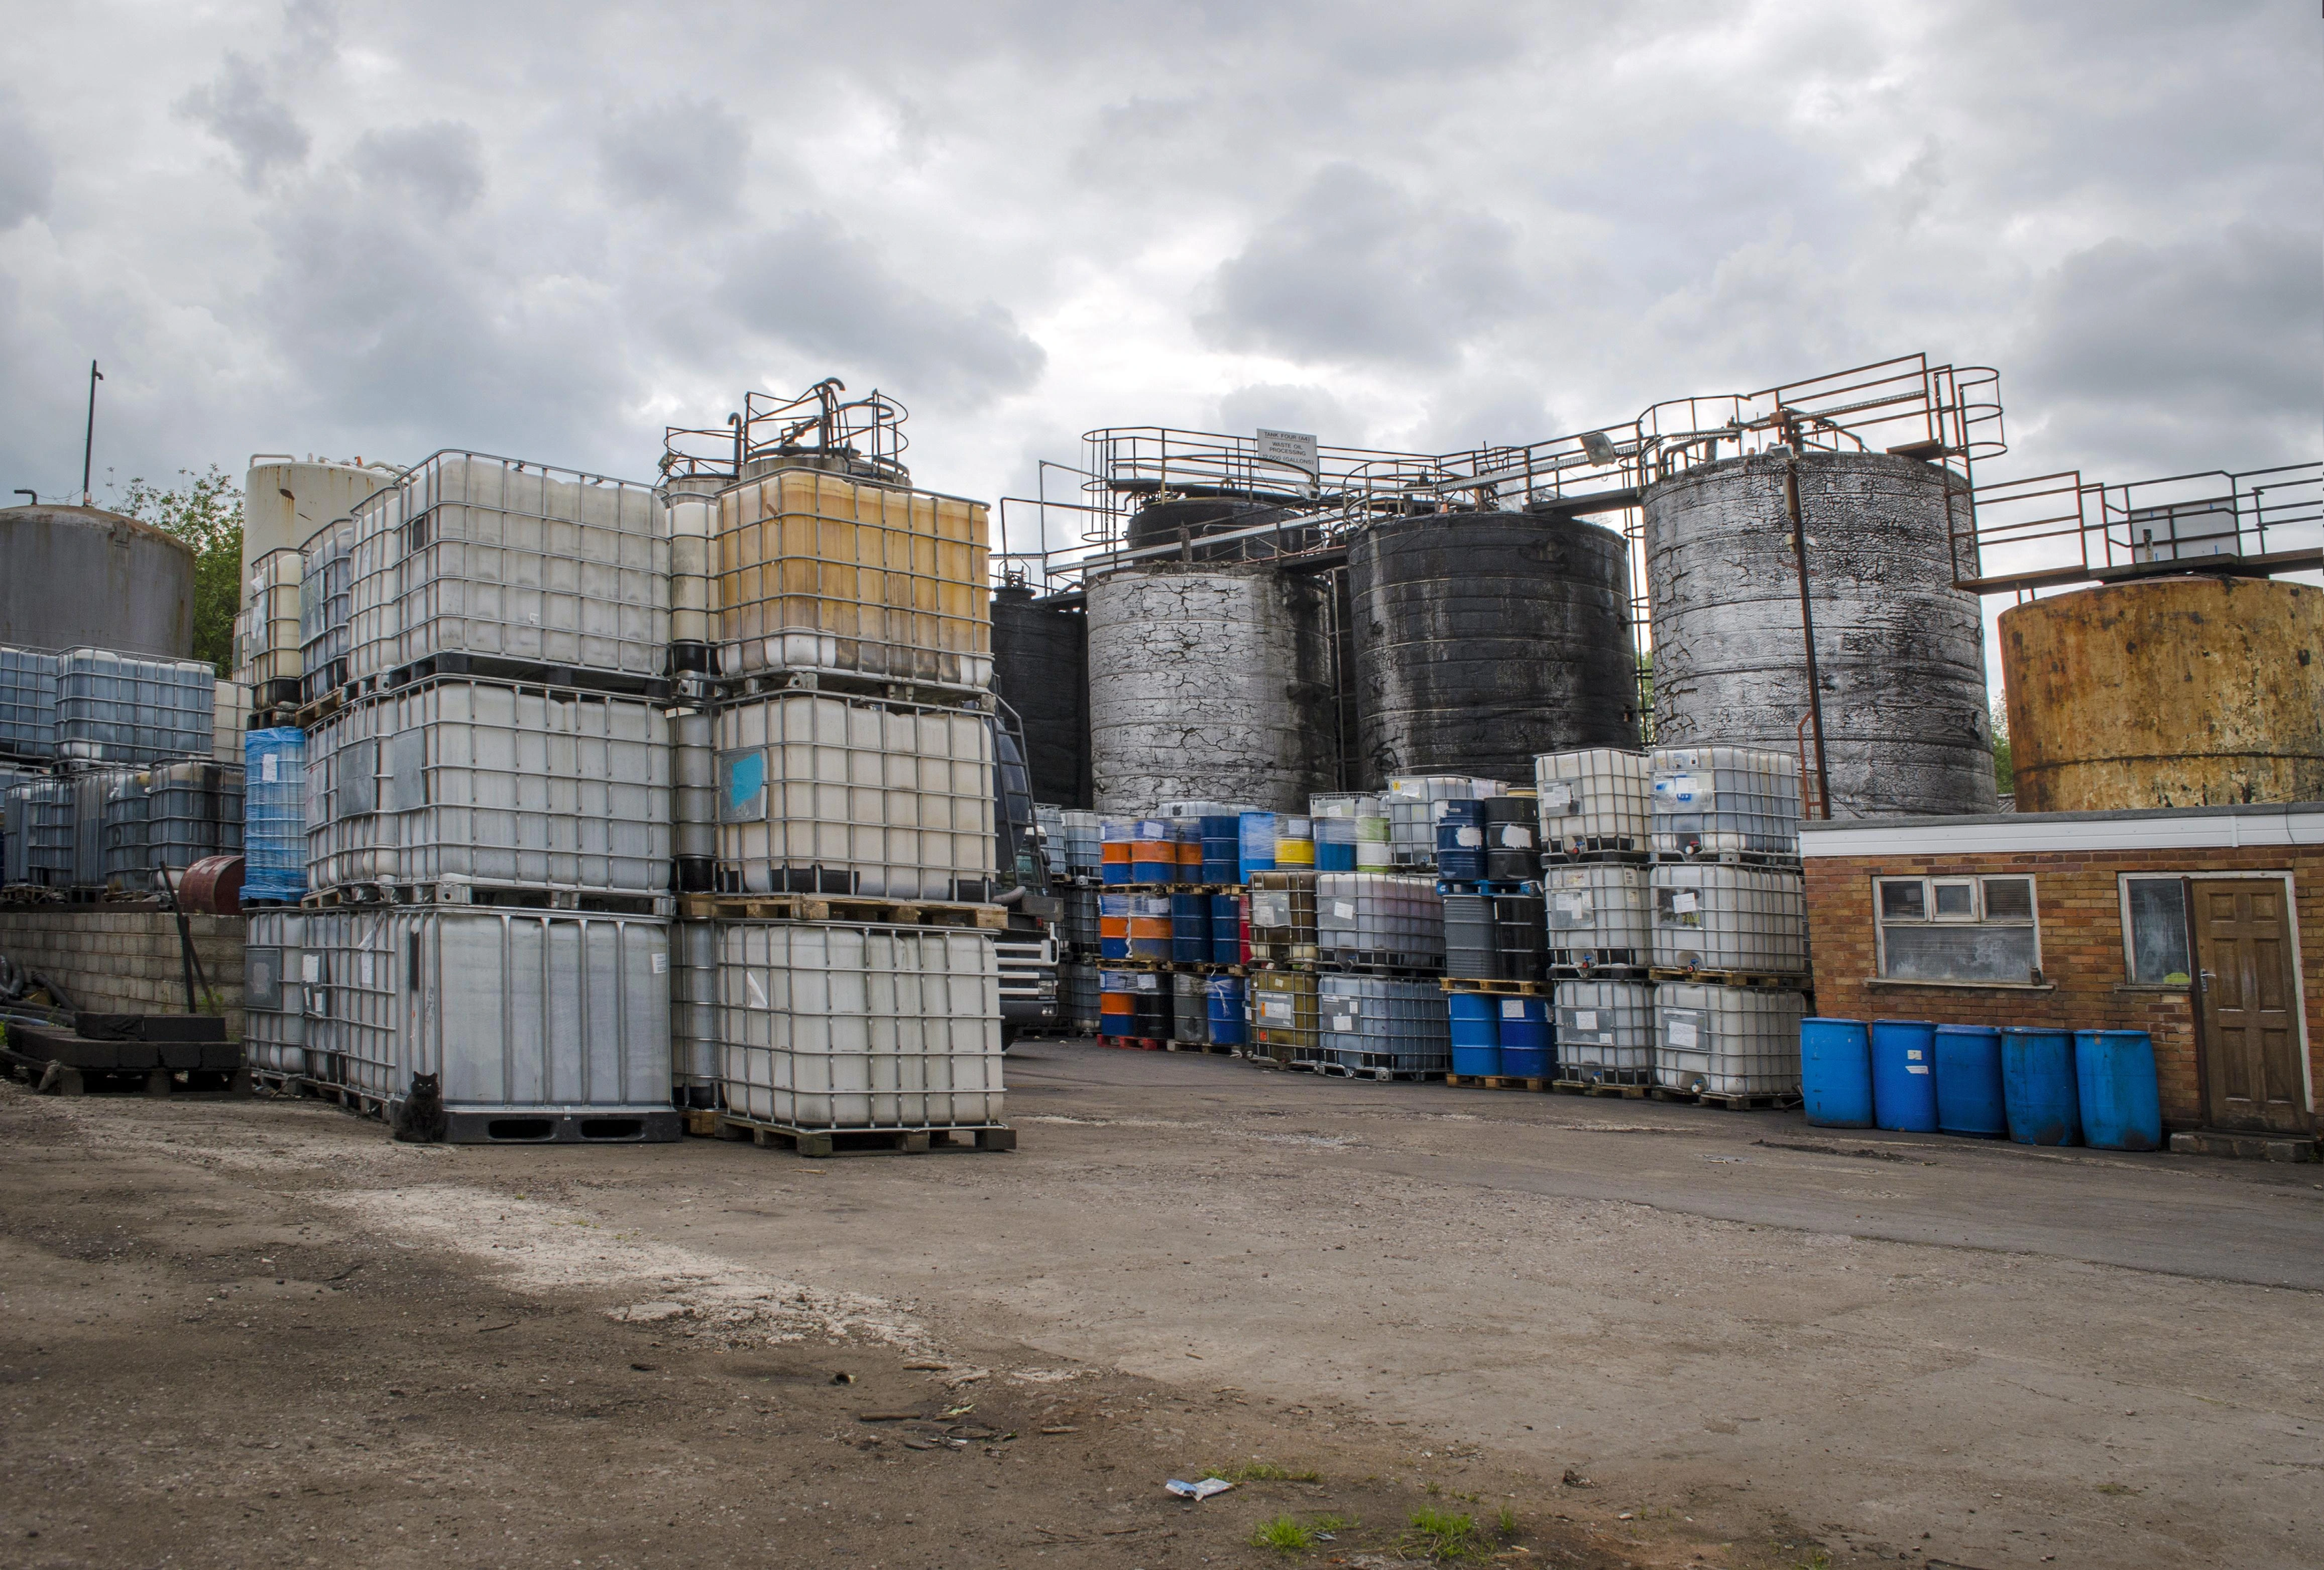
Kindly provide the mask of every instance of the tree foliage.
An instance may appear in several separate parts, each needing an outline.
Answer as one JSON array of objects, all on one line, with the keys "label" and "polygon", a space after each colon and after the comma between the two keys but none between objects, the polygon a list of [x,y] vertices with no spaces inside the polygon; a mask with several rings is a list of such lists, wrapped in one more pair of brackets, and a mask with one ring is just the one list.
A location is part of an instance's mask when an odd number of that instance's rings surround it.
[{"label": "tree foliage", "polygon": [[179,470],[183,484],[169,490],[134,477],[113,503],[114,510],[162,530],[191,547],[196,558],[193,602],[193,657],[211,662],[223,678],[234,668],[233,624],[241,602],[240,571],[244,518],[242,491],[215,463],[204,474]]},{"label": "tree foliage", "polygon": [[1997,794],[2008,795],[2014,792],[2014,770],[2006,701],[1997,697],[1991,705],[1991,721],[1994,764]]}]

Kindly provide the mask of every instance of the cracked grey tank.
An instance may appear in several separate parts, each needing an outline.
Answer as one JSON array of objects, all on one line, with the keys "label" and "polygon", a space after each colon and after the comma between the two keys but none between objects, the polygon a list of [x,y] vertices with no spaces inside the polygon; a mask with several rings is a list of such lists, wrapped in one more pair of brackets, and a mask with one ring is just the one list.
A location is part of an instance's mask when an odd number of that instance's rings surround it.
[{"label": "cracked grey tank", "polygon": [[1087,591],[1091,759],[1097,811],[1120,816],[1146,812],[1166,799],[1247,802],[1277,812],[1303,812],[1309,793],[1328,783],[1331,699],[1317,594],[1306,582],[1259,563],[1134,567],[1097,578]]},{"label": "cracked grey tank", "polygon": [[1630,628],[1628,555],[1620,534],[1569,518],[1501,512],[1457,512],[1383,520],[1360,530],[1350,541],[1349,560],[1363,774],[1375,787],[1403,774],[1462,773],[1529,785],[1536,754],[1590,747],[1635,748],[1638,740],[1637,687]]},{"label": "cracked grey tank", "polygon": [[[1797,460],[1833,817],[1992,812],[1997,804],[1978,599],[1954,586],[1949,518],[1969,503],[1959,479],[1919,460],[1876,453],[1807,454]],[[1781,457],[1754,457],[1706,465],[1649,485],[1642,497],[1654,637],[1655,746],[1740,745],[1800,756],[1809,702],[1799,590]]]}]

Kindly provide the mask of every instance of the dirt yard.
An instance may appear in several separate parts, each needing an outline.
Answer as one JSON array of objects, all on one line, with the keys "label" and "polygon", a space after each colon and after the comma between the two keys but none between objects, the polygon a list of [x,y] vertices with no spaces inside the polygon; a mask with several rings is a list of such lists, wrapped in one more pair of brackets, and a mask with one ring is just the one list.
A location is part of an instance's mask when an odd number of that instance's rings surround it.
[{"label": "dirt yard", "polygon": [[[1832,1136],[1788,1115],[1319,1080],[1213,1058],[1036,1042],[1010,1060],[1016,1153],[804,1159],[722,1141],[613,1149],[413,1148],[316,1103],[44,1097],[0,1087],[0,1372],[8,1466],[0,1565],[827,1565],[909,1566],[1393,1565],[1459,1553],[1471,1563],[1612,1565],[2313,1565],[2324,1501],[2324,1196],[2317,1169],[2034,1150],[1898,1136]],[[1209,1470],[1240,1481],[1198,1505],[1162,1489]],[[1286,1518],[1304,1549],[1255,1547],[1259,1527]]]}]

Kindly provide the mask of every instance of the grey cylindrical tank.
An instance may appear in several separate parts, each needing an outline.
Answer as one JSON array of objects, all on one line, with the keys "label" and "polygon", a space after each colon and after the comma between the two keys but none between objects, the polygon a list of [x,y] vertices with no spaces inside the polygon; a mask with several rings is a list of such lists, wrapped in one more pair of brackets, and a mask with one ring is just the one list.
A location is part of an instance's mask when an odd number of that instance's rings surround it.
[{"label": "grey cylindrical tank", "polygon": [[[1921,460],[1873,453],[1805,454],[1797,460],[1833,817],[1991,812],[1997,804],[1978,599],[1954,586],[1948,520],[1969,503],[1960,480]],[[1802,721],[1810,712],[1803,623],[1782,457],[1749,457],[1704,466],[1648,485],[1642,497],[1654,636],[1655,743],[1665,748],[1727,743],[1801,755]]]},{"label": "grey cylindrical tank", "polygon": [[1087,619],[1078,608],[1038,605],[1029,586],[1008,584],[994,592],[991,605],[994,691],[1022,721],[1033,798],[1039,802],[1084,809],[1091,802]]},{"label": "grey cylindrical tank", "polygon": [[1629,622],[1627,549],[1618,533],[1566,517],[1495,512],[1441,513],[1380,521],[1357,532],[1349,547],[1361,761],[1370,786],[1405,774],[1452,773],[1531,784],[1536,754],[1595,747],[1635,748],[1638,742],[1637,683]]},{"label": "grey cylindrical tank", "polygon": [[194,553],[187,545],[151,525],[100,509],[42,503],[0,510],[0,643],[50,649],[93,646],[135,653],[185,657],[192,653]]},{"label": "grey cylindrical tank", "polygon": [[1148,502],[1127,522],[1125,547],[1135,550],[1185,541],[1197,559],[1240,559],[1249,553],[1240,542],[1221,547],[1193,544],[1203,538],[1282,522],[1293,516],[1287,509],[1268,503],[1236,498],[1171,496]]},{"label": "grey cylindrical tank", "polygon": [[1096,579],[1087,589],[1091,746],[1095,806],[1102,813],[1149,811],[1160,801],[1180,799],[1247,802],[1278,811],[1304,811],[1307,795],[1324,784],[1329,697],[1314,589],[1265,565],[1133,567]]}]

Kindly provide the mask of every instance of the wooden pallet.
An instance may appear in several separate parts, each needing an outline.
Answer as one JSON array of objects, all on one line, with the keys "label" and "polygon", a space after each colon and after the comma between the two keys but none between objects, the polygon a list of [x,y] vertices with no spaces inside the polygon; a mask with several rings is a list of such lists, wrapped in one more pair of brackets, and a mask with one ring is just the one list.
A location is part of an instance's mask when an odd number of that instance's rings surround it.
[{"label": "wooden pallet", "polygon": [[117,1094],[141,1094],[158,1096],[247,1094],[253,1079],[247,1070],[175,1071],[165,1068],[127,1071],[86,1068],[0,1048],[0,1063],[8,1076],[42,1093],[81,1097],[106,1088]]},{"label": "wooden pallet", "polygon": [[718,1136],[721,1113],[717,1108],[686,1108],[680,1110],[680,1121],[684,1132],[690,1136],[709,1138]]},{"label": "wooden pallet", "polygon": [[1543,891],[1539,881],[1452,880],[1439,878],[1437,885],[1439,894],[1466,894],[1494,897],[1513,897],[1539,896]]},{"label": "wooden pallet", "polygon": [[725,1141],[750,1141],[761,1148],[787,1150],[806,1158],[824,1158],[841,1154],[918,1153],[973,1150],[998,1152],[1016,1149],[1016,1131],[1006,1125],[958,1128],[859,1130],[802,1129],[720,1113],[715,1113],[715,1137]]},{"label": "wooden pallet", "polygon": [[1697,1104],[1728,1110],[1785,1109],[1801,1105],[1802,1096],[1796,1092],[1723,1093],[1704,1091],[1700,1092],[1657,1085],[1646,1088],[1651,1099],[1664,1102]]},{"label": "wooden pallet", "polygon": [[1650,1087],[1644,1085],[1610,1084],[1600,1082],[1560,1079],[1551,1082],[1551,1089],[1559,1094],[1609,1097],[1633,1100],[1646,1098]]},{"label": "wooden pallet", "polygon": [[819,692],[829,696],[909,704],[918,706],[991,710],[994,702],[991,693],[982,687],[826,670],[782,670],[715,678],[708,683],[717,702],[798,692]]},{"label": "wooden pallet", "polygon": [[357,883],[309,892],[298,902],[307,910],[327,910],[438,907],[514,909],[592,914],[666,918],[672,913],[672,900],[669,895],[485,883],[402,884]]},{"label": "wooden pallet", "polygon": [[380,679],[380,690],[393,690],[440,677],[483,680],[665,703],[671,696],[672,683],[665,679],[568,667],[549,662],[447,651],[392,670]]},{"label": "wooden pallet", "polygon": [[351,688],[335,687],[315,699],[302,704],[295,710],[295,721],[299,728],[310,732],[334,716],[348,703]]},{"label": "wooden pallet", "polygon": [[1803,864],[1797,853],[1753,852],[1738,850],[1677,852],[1657,850],[1652,853],[1652,863],[1662,864],[1717,864],[1772,871],[1800,871]]},{"label": "wooden pallet", "polygon": [[1549,995],[1549,985],[1544,982],[1446,976],[1439,978],[1442,990],[1447,993],[1464,993],[1508,996],[1543,997]]},{"label": "wooden pallet", "polygon": [[1599,836],[1588,839],[1578,838],[1566,846],[1552,845],[1545,849],[1544,859],[1550,865],[1569,865],[1600,864],[1646,864],[1652,854],[1644,841],[1628,836]]},{"label": "wooden pallet", "polygon": [[1458,1088],[1476,1088],[1545,1093],[1554,1088],[1554,1081],[1541,1077],[1487,1076],[1465,1076],[1449,1073],[1444,1076],[1446,1085]]},{"label": "wooden pallet", "polygon": [[1417,965],[1331,958],[1318,960],[1314,968],[1318,974],[1342,974],[1396,980],[1433,981],[1440,979],[1439,966]]},{"label": "wooden pallet", "polygon": [[1164,1043],[1165,1049],[1173,1052],[1228,1056],[1237,1055],[1238,1048],[1207,1042],[1187,1042],[1170,1040]]},{"label": "wooden pallet", "polygon": [[1166,1039],[1130,1037],[1100,1034],[1096,1040],[1098,1045],[1117,1049],[1130,1050],[1159,1051],[1167,1049],[1169,1045]]},{"label": "wooden pallet", "polygon": [[255,1089],[281,1096],[301,1097],[327,1102],[362,1117],[383,1117],[387,1104],[384,1097],[333,1082],[269,1069],[252,1069],[249,1076]]},{"label": "wooden pallet", "polygon": [[999,931],[1006,928],[1009,912],[1002,907],[987,903],[890,900],[850,895],[803,894],[690,894],[678,897],[678,915],[687,920],[780,920],[955,928]]},{"label": "wooden pallet", "polygon": [[1307,1067],[1323,1076],[1372,1081],[1381,1083],[1397,1082],[1423,1083],[1435,1079],[1436,1074],[1433,1071],[1379,1069],[1356,1067],[1332,1061],[1320,1061],[1310,1065],[1293,1065],[1299,1067]]},{"label": "wooden pallet", "polygon": [[1804,991],[1810,979],[1803,974],[1735,970],[1652,966],[1646,973],[1652,981],[1752,989]]}]

